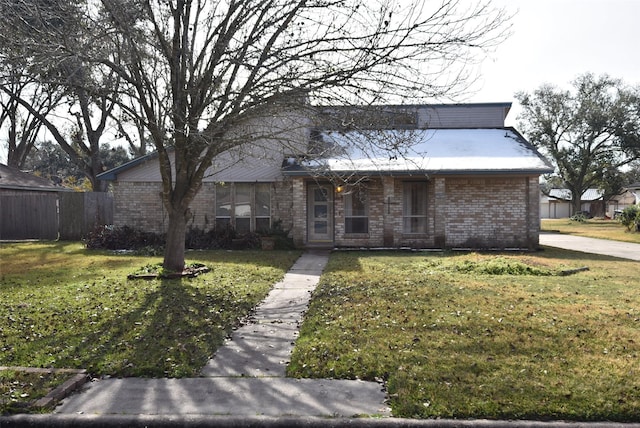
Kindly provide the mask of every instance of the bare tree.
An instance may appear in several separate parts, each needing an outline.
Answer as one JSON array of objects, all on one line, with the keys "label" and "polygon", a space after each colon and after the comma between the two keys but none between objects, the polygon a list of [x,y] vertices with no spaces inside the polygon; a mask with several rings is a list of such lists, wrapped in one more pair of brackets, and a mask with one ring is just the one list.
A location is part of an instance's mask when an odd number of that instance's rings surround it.
[{"label": "bare tree", "polygon": [[121,97],[119,99],[116,107],[117,111],[112,112],[112,116],[117,130],[116,138],[122,138],[126,141],[129,152],[134,158],[146,155],[149,147],[152,146],[149,133],[144,120],[144,112],[135,98]]},{"label": "bare tree", "polygon": [[[41,128],[45,128],[90,182],[93,191],[106,191],[106,183],[96,177],[105,170],[100,153],[101,141],[108,126],[113,124],[113,111],[119,100],[120,77],[106,67],[95,67],[96,63],[84,61],[75,52],[87,50],[87,17],[81,4],[65,0],[45,0],[19,1],[0,1],[1,22],[2,28],[0,39],[0,60],[5,69],[18,62],[21,67],[12,67],[9,77],[14,80],[31,82],[32,86],[40,87],[41,98],[47,96],[50,100],[44,109],[40,99],[14,85],[2,84],[0,89],[15,107],[27,112],[34,125],[31,129],[31,148]],[[106,47],[94,47],[95,52]],[[68,106],[66,111],[62,110],[62,104]]]},{"label": "bare tree", "polygon": [[[26,98],[21,94],[12,93],[7,86],[0,85],[0,91],[4,92],[16,105],[27,111],[38,128],[46,128],[53,138],[68,155],[71,160],[84,174],[89,180],[94,191],[106,191],[106,183],[97,179],[97,175],[105,171],[100,154],[100,141],[114,105],[106,97],[90,98],[82,87],[74,94],[66,94],[63,99],[69,102],[70,106],[65,118],[52,117],[53,110],[41,111],[38,105],[32,103],[32,99]],[[69,118],[73,120],[69,134],[65,130],[68,126]],[[78,112],[72,109],[76,104],[79,108]],[[35,142],[37,131],[33,136]]]},{"label": "bare tree", "polygon": [[[358,0],[100,0],[98,9],[85,8],[88,31],[81,50],[74,41],[62,40],[54,54],[75,56],[114,71],[132,90],[142,109],[141,119],[149,131],[159,159],[164,204],[169,218],[164,264],[167,269],[183,269],[185,229],[190,215],[189,207],[215,157],[231,148],[239,147],[249,139],[257,141],[263,131],[273,138],[274,129],[246,126],[257,118],[293,111],[302,113],[311,104],[338,105],[432,100],[438,97],[452,97],[465,90],[473,77],[469,67],[479,55],[501,41],[505,35],[506,15],[482,2],[465,8],[459,0],[424,1]],[[285,144],[286,132],[276,136]]]},{"label": "bare tree", "polygon": [[7,159],[7,164],[17,168],[22,168],[26,160],[37,141],[43,124],[38,117],[32,114],[19,103],[18,99],[22,98],[28,100],[29,105],[40,114],[45,116],[57,107],[62,97],[61,92],[45,86],[31,79],[25,79],[15,67],[9,64],[5,65],[5,75],[0,76],[0,122],[0,128],[6,131]]}]

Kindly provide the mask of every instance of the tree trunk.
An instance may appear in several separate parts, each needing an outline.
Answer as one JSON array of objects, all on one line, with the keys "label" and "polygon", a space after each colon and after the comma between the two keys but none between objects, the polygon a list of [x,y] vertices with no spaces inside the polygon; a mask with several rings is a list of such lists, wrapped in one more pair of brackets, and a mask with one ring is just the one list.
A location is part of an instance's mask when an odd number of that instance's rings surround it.
[{"label": "tree trunk", "polygon": [[177,209],[173,208],[169,213],[169,220],[165,246],[163,268],[173,271],[180,272],[184,269],[185,263],[185,237],[188,214],[188,210]]},{"label": "tree trunk", "polygon": [[571,214],[571,215],[575,215],[582,211],[581,198],[581,197],[576,198],[572,197],[572,201],[573,211]]}]

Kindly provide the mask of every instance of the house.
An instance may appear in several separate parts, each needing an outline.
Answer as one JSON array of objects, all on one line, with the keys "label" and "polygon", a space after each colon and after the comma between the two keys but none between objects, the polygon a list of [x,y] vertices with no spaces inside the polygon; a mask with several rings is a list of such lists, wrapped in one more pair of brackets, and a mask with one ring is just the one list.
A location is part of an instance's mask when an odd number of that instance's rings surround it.
[{"label": "house", "polygon": [[[280,126],[279,134],[288,134],[286,138],[261,137],[217,157],[191,207],[193,225],[206,228],[230,224],[239,232],[258,231],[278,220],[288,229],[296,245],[300,247],[537,248],[540,225],[539,175],[553,171],[552,166],[515,129],[503,126],[511,103],[382,106],[358,108],[348,107],[315,107],[312,114],[297,112],[297,125]],[[161,182],[157,159],[151,154],[98,176],[110,181],[115,200],[114,223],[159,232],[165,231],[168,219],[161,200]],[[274,128],[292,119],[285,114],[272,116],[256,127]]]},{"label": "house", "polygon": [[[601,217],[614,218],[616,212],[636,203],[636,198],[634,195],[633,188],[626,188],[623,192],[607,201],[603,201],[603,192],[597,189],[588,189],[581,195],[581,211],[588,214],[592,217]],[[541,218],[546,219],[567,218],[574,215],[571,199],[571,191],[567,189],[556,189],[550,189],[547,194],[541,193],[540,214]]]},{"label": "house", "polygon": [[6,195],[13,194],[47,194],[51,192],[57,192],[67,190],[47,179],[22,171],[17,168],[8,166],[0,163],[0,194]]},{"label": "house", "polygon": [[635,182],[625,187],[626,191],[632,195],[634,199],[629,205],[633,204],[638,205],[640,204],[640,182]]}]

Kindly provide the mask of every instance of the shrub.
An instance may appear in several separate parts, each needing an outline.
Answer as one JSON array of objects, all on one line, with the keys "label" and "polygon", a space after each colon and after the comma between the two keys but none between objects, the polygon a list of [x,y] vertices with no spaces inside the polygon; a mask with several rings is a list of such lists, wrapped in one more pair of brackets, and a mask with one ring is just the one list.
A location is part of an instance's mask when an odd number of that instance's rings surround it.
[{"label": "shrub", "polygon": [[109,225],[105,226],[97,226],[87,234],[84,240],[85,247],[89,249],[129,250],[151,249],[152,248],[156,250],[164,246],[165,239],[163,235],[147,232],[127,226],[117,227]]},{"label": "shrub", "polygon": [[289,230],[285,229],[282,224],[282,220],[278,219],[279,220],[274,220],[272,224],[269,228],[260,230],[259,233],[260,236],[267,236],[275,238],[275,249],[287,250],[296,248],[292,240],[289,236]]},{"label": "shrub", "polygon": [[248,233],[236,238],[234,245],[235,249],[255,249],[260,248],[261,244],[260,237],[258,234],[251,232]]},{"label": "shrub", "polygon": [[185,247],[191,249],[211,249],[224,248],[224,245],[221,245],[219,237],[216,234],[216,229],[212,229],[207,231],[198,227],[191,226],[187,231],[185,238]]},{"label": "shrub", "polygon": [[640,231],[640,209],[637,205],[633,205],[626,208],[622,211],[618,217],[618,220],[629,230]]},{"label": "shrub", "polygon": [[217,248],[228,249],[232,249],[233,245],[233,240],[236,239],[237,235],[236,231],[232,226],[227,224],[228,225],[214,227],[209,233],[213,235],[212,238],[217,244]]},{"label": "shrub", "polygon": [[585,222],[588,218],[587,214],[585,212],[581,211],[582,212],[579,212],[570,217],[570,220],[580,222]]},{"label": "shrub", "polygon": [[[84,240],[86,249],[131,250],[142,252],[146,255],[157,255],[161,253],[165,243],[164,235],[147,232],[127,226],[118,227],[110,226],[98,226],[88,233]],[[254,249],[260,247],[260,236],[255,233],[249,233],[242,235],[238,235],[233,227],[227,225],[216,227],[208,231],[197,227],[189,227],[185,236],[185,248],[192,249]]]}]

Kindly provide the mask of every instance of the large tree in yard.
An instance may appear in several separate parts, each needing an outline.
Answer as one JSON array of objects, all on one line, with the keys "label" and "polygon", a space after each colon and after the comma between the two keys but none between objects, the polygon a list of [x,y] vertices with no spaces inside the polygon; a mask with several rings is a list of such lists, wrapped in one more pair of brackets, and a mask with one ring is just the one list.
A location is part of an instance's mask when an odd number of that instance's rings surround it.
[{"label": "large tree in yard", "polygon": [[[4,71],[0,76],[0,125],[7,147],[7,164],[16,168],[23,168],[29,155],[36,145],[43,125],[39,118],[47,115],[57,107],[62,98],[62,92],[40,84],[33,79],[23,78],[20,65],[5,64]],[[26,100],[31,110],[37,112],[36,116],[20,104],[19,99]]]},{"label": "large tree in yard", "polygon": [[468,66],[504,38],[507,20],[502,12],[483,3],[473,4],[456,0],[423,1],[361,0],[98,0],[87,4],[84,22],[87,28],[83,49],[65,50],[64,43],[57,43],[57,52],[114,72],[140,107],[140,119],[148,129],[158,156],[163,187],[162,198],[169,218],[164,261],[165,268],[180,270],[184,267],[185,234],[191,203],[216,156],[249,140],[256,141],[263,137],[275,138],[286,144],[286,134],[259,127],[243,132],[252,121],[282,112],[302,112],[310,104],[337,105],[434,100],[439,97],[451,97],[466,89],[473,76]]},{"label": "large tree in yard", "polygon": [[620,81],[605,75],[584,74],[575,80],[571,91],[560,89],[550,85],[543,85],[531,94],[522,92],[515,95],[522,107],[519,126],[531,142],[553,160],[557,171],[547,178],[551,181],[561,181],[571,191],[573,212],[581,211],[581,195],[589,188],[600,188],[607,194],[614,193],[621,187],[612,181],[624,166],[640,158],[640,97],[637,89],[627,87]]},{"label": "large tree in yard", "polygon": [[[114,113],[120,99],[120,78],[115,72],[92,61],[86,61],[80,53],[91,53],[96,54],[108,46],[85,46],[91,41],[89,32],[93,30],[85,12],[92,7],[88,4],[67,0],[0,0],[0,93],[16,107],[25,112],[32,121],[32,141],[28,149],[32,148],[40,131],[45,130],[67,155],[76,169],[80,170],[90,183],[93,191],[107,191],[107,184],[96,177],[106,169],[101,151],[107,129],[114,124]],[[9,153],[11,159],[11,145]]]}]

